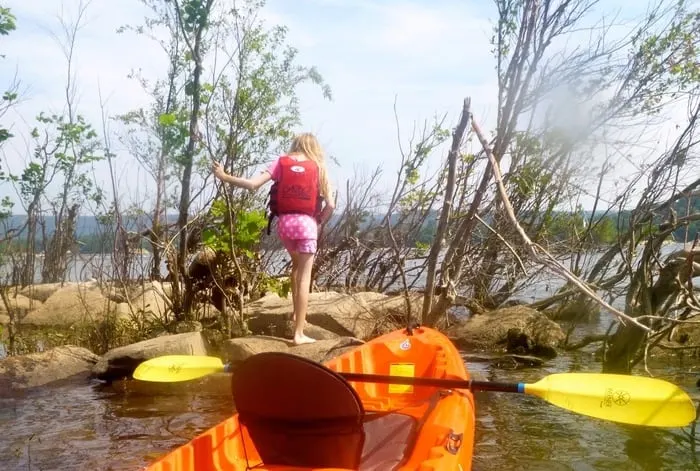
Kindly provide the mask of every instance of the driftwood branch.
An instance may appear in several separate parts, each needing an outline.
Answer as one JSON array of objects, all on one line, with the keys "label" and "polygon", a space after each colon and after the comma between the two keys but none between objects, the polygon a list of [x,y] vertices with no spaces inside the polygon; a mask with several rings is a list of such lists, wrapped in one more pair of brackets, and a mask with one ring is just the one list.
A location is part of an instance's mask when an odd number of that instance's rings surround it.
[{"label": "driftwood branch", "polygon": [[502,242],[508,249],[512,254],[517,261],[524,274],[527,276],[528,274],[527,270],[524,265],[521,259],[515,250],[505,239],[505,238],[481,218],[477,215],[475,215],[476,219],[478,220]]},{"label": "driftwood branch", "polygon": [[541,246],[533,242],[518,222],[504,186],[499,164],[492,151],[478,124],[472,119],[472,127],[486,153],[496,181],[499,194],[503,202],[506,213],[511,222],[523,241],[525,246],[535,260],[549,268],[555,273],[565,278],[584,294],[616,316],[623,325],[630,323],[649,333],[650,328],[615,308],[597,295],[592,289],[564,266],[553,256]]}]

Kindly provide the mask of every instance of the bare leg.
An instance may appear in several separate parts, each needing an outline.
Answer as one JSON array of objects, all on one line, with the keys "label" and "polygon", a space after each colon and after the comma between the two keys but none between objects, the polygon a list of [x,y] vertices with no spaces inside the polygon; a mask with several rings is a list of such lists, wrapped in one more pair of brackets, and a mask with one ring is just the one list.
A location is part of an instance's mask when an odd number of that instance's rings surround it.
[{"label": "bare leg", "polygon": [[293,307],[293,311],[291,317],[292,321],[296,321],[296,313],[295,308],[296,304],[295,300],[297,289],[298,278],[297,273],[298,271],[297,252],[289,252],[292,260],[291,277],[290,275],[291,288]]},{"label": "bare leg", "polygon": [[310,253],[297,253],[297,271],[296,275],[297,281],[297,292],[294,301],[294,311],[296,315],[295,323],[294,342],[296,345],[315,342],[315,340],[304,335],[303,330],[307,313],[309,296],[309,292],[314,255]]}]

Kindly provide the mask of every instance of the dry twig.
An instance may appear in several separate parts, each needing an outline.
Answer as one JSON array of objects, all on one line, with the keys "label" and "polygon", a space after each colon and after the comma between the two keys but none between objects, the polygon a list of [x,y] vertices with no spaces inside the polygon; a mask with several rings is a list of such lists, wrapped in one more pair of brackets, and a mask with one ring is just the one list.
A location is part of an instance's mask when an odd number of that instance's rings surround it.
[{"label": "dry twig", "polygon": [[472,127],[487,155],[497,184],[498,192],[503,202],[506,213],[533,258],[570,282],[591,299],[615,315],[622,324],[630,323],[647,332],[652,331],[649,327],[643,324],[636,319],[629,316],[614,307],[601,298],[581,280],[564,266],[552,255],[540,245],[533,242],[518,222],[504,186],[499,164],[493,154],[489,145],[480,128],[472,117]]}]

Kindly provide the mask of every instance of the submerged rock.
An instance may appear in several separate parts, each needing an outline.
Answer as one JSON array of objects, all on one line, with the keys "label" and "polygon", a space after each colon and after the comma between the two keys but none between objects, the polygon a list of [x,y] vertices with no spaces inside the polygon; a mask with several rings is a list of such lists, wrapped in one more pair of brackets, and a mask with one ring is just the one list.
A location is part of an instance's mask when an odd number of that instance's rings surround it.
[{"label": "submerged rock", "polygon": [[466,321],[448,329],[447,334],[458,347],[469,350],[486,351],[504,351],[515,354],[528,354],[551,358],[556,356],[556,348],[560,346],[565,338],[565,334],[559,325],[549,319],[543,314],[531,308],[524,306],[512,306],[473,316]]},{"label": "submerged rock", "polygon": [[495,368],[508,369],[517,369],[525,367],[537,367],[542,366],[546,361],[538,356],[497,353],[490,354],[488,353],[483,353],[481,354],[464,354],[463,357],[468,363],[488,363]]},{"label": "submerged rock", "polygon": [[494,359],[492,366],[503,369],[517,369],[529,367],[538,367],[544,365],[544,360],[541,358],[536,356],[528,355],[507,354]]},{"label": "submerged rock", "polygon": [[0,394],[13,390],[30,388],[45,385],[57,381],[81,375],[88,377],[93,366],[100,358],[85,348],[73,346],[62,346],[53,348],[45,352],[14,356],[0,360]]},{"label": "submerged rock", "polygon": [[146,340],[129,345],[112,349],[101,357],[93,369],[93,375],[97,378],[103,380],[113,380],[131,376],[134,370],[141,362],[158,356],[171,355],[208,355],[208,345],[201,332],[189,332],[180,334],[162,336]]}]

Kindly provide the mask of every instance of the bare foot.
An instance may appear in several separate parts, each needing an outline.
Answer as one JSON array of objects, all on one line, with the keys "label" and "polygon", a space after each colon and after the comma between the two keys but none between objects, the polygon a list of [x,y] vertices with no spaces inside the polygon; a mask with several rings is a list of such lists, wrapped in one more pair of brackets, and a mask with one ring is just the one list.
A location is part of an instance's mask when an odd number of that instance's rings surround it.
[{"label": "bare foot", "polygon": [[316,342],[316,339],[311,338],[303,334],[295,334],[293,340],[293,344],[298,345],[307,344]]}]

